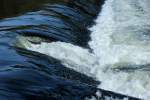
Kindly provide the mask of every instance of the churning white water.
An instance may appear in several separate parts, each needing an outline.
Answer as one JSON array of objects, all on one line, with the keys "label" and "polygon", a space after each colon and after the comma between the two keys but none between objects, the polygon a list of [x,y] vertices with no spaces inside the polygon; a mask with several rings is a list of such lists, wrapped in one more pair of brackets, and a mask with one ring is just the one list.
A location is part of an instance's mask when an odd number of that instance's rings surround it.
[{"label": "churning white water", "polygon": [[150,0],[106,0],[101,12],[96,20],[96,25],[95,25],[89,29],[92,31],[91,36],[91,40],[89,43],[90,47],[93,49],[93,53],[91,53],[87,50],[77,46],[67,43],[60,42],[46,43],[42,43],[38,45],[33,44],[29,43],[24,44],[26,48],[31,50],[40,52],[61,60],[63,64],[78,71],[93,77],[102,82],[98,87],[104,89],[113,91],[145,99],[145,100],[149,100],[150,96],[150,6]]},{"label": "churning white water", "polygon": [[149,9],[150,1],[148,0],[107,0],[104,5],[102,11],[96,21],[97,23],[96,25],[91,28],[92,32],[91,36],[92,40],[89,44],[92,49],[93,47],[94,53],[98,58],[99,56],[99,61],[100,65],[95,68],[96,77],[103,82],[102,83],[99,87],[102,88],[134,96],[141,98],[144,98],[148,100],[150,97],[150,65],[149,67],[150,61],[150,33],[149,35],[150,29],[150,7]]}]

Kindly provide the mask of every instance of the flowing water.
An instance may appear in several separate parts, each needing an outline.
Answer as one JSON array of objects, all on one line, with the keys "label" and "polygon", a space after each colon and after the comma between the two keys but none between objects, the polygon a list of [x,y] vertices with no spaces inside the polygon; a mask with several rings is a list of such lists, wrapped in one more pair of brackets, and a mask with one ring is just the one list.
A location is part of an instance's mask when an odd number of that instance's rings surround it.
[{"label": "flowing water", "polygon": [[[95,93],[97,89],[96,86],[100,83],[93,78],[88,76],[94,76],[90,73],[86,75],[90,70],[86,63],[91,65],[95,64],[93,60],[95,58],[93,54],[90,54],[87,49],[83,49],[80,47],[89,48],[88,43],[90,36],[90,31],[86,28],[93,24],[93,20],[97,15],[100,9],[100,5],[102,5],[102,1],[98,0],[10,0],[0,0],[0,5],[2,5],[0,9],[0,74],[0,99],[3,100],[61,100],[83,100],[87,97],[93,96],[96,97]],[[49,43],[51,43],[50,49],[46,48],[44,53],[48,54],[48,50],[52,51],[53,56],[46,55],[26,49],[25,46],[29,47],[30,43],[40,45],[38,44],[44,43],[45,46]],[[115,93],[110,94],[118,98],[118,94],[121,98],[127,96]],[[78,72],[66,67],[73,66],[79,69]],[[107,97],[107,91],[100,89],[98,90],[103,91]],[[82,65],[82,70],[85,74],[80,73]],[[88,58],[85,59],[84,55],[88,55]],[[79,50],[80,54],[76,55]],[[84,54],[81,56],[82,52]],[[76,63],[81,62],[78,64]],[[68,51],[68,53],[65,52]]]},{"label": "flowing water", "polygon": [[[104,5],[102,0],[47,0],[43,1],[39,0],[13,0],[8,2],[7,0],[0,0],[1,7],[0,10],[0,66],[0,98],[6,100],[11,100],[13,96],[17,100],[31,100],[36,97],[39,100],[54,100],[78,100],[89,99],[88,97],[92,96],[92,99],[101,100],[121,100],[128,100],[127,96],[122,95],[117,93],[121,93],[126,95],[149,100],[150,96],[150,72],[150,60],[149,62],[150,54],[150,44],[149,46],[150,39],[149,35],[150,29],[150,16],[149,9],[150,1],[148,0],[105,0]],[[99,14],[95,21],[95,25],[91,26],[95,17]],[[129,100],[137,100],[139,99],[129,97]],[[103,4],[102,11],[101,8],[102,3]],[[95,88],[96,85],[99,89]],[[96,89],[97,91],[95,96]]]},{"label": "flowing water", "polygon": [[102,83],[98,87],[104,89],[121,93],[140,98],[144,98],[145,100],[149,100],[150,96],[150,55],[150,33],[149,35],[150,29],[150,7],[149,9],[150,1],[148,0],[106,0],[103,6],[102,10],[96,20],[96,24],[88,29],[91,30],[91,41],[89,41],[89,47],[93,50],[89,50],[69,43],[59,42],[53,42],[49,43],[43,42],[39,44],[33,44],[29,42],[27,38],[23,37],[23,44],[27,49],[39,52],[53,57],[60,60],[62,64],[79,72],[80,72],[97,79]]},{"label": "flowing water", "polygon": [[150,1],[148,0],[128,0],[124,1],[120,0],[106,0],[104,7],[103,5],[103,10],[99,16],[96,21],[98,23],[90,29],[93,31],[91,35],[92,39],[89,44],[93,50],[94,54],[99,58],[99,61],[100,65],[95,68],[96,77],[100,80],[102,81],[102,83],[99,87],[118,92],[127,94],[148,100],[150,97],[150,80],[149,82],[150,76],[150,71],[149,73],[150,65],[149,67],[150,60],[149,62],[150,56],[150,46],[149,44],[150,40],[149,36],[150,23],[149,25],[150,19],[150,14],[149,12],[150,10],[148,6],[150,5]]}]

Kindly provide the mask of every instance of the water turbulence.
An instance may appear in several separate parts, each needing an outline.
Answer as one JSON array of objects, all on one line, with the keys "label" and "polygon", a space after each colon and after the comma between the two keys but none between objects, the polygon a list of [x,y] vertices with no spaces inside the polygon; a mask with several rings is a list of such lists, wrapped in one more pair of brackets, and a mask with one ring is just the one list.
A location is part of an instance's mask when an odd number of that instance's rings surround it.
[{"label": "water turbulence", "polygon": [[[2,66],[0,69],[0,98],[5,98],[3,99],[14,97],[18,100],[32,100],[34,97],[37,100],[60,100],[133,100],[140,100],[136,98],[148,99],[150,95],[149,91],[150,87],[149,60],[150,51],[149,44],[149,20],[150,22],[149,13],[150,9],[148,8],[150,1],[148,0],[106,0],[104,3],[104,0],[60,0],[59,3],[47,3],[39,10],[26,13],[17,17],[7,18],[0,20],[0,51],[0,65]],[[99,12],[99,15],[96,20],[96,24],[92,26],[94,19]],[[100,8],[103,3],[102,9]]]},{"label": "water turbulence", "polygon": [[60,60],[64,65],[83,73],[95,78],[102,83],[97,87],[133,96],[147,100],[150,98],[150,74],[149,70],[150,60],[149,62],[150,56],[150,39],[149,35],[150,29],[150,15],[149,10],[150,0],[106,0],[101,12],[96,20],[96,24],[89,29],[92,31],[91,36],[91,41],[88,43],[93,52],[89,52],[88,50],[68,43],[58,42],[47,43],[35,44],[30,43],[24,44],[27,49],[40,52],[53,57]]},{"label": "water turbulence", "polygon": [[102,83],[99,87],[118,92],[123,93],[141,98],[148,100],[150,96],[150,92],[149,91],[150,87],[150,83],[149,78],[150,80],[149,68],[150,50],[149,39],[150,41],[149,35],[150,23],[149,25],[150,19],[150,14],[149,12],[150,10],[148,6],[150,3],[150,1],[146,0],[124,0],[126,1],[118,0],[107,0],[104,5],[102,11],[96,21],[97,23],[96,25],[91,28],[92,32],[91,36],[93,40],[89,42],[90,47],[93,48],[93,51],[95,55],[99,58],[99,64],[95,69],[96,77],[99,78],[97,79],[102,81]]},{"label": "water turbulence", "polygon": [[[37,45],[43,43],[49,43],[59,41],[67,43],[71,43],[75,45],[79,45],[85,48],[88,48],[87,42],[89,39],[89,32],[86,27],[93,23],[93,18],[97,15],[98,11],[97,9],[100,7],[100,2],[96,0],[95,1],[87,0],[83,1],[77,0],[56,0],[56,2],[53,0],[53,3],[50,2],[43,5],[39,9],[24,13],[18,16],[12,15],[17,17],[8,18],[4,18],[0,20],[0,99],[3,100],[34,100],[32,99],[39,100],[83,100],[87,97],[94,95],[97,89],[95,86],[99,84],[99,82],[92,78],[88,76],[66,67],[57,59],[51,56],[49,56],[26,49],[25,46],[29,43]],[[61,54],[60,51],[57,55]],[[90,8],[90,10],[86,10]]]}]

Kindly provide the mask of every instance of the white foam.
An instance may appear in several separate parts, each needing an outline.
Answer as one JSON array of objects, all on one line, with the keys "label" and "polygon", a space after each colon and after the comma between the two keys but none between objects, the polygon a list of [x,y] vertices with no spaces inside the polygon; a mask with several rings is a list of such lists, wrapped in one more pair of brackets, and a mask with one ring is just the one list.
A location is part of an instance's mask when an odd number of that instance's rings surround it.
[{"label": "white foam", "polygon": [[[63,64],[70,68],[72,68],[78,71],[96,78],[103,83],[98,87],[105,89],[141,98],[144,98],[145,100],[149,100],[150,96],[150,71],[149,73],[150,66],[147,64],[150,64],[150,35],[147,33],[150,29],[150,0],[106,0],[104,5],[102,11],[96,20],[96,25],[95,25],[89,29],[92,31],[91,36],[92,40],[88,43],[93,50],[93,55],[87,50],[77,46],[67,43],[60,42],[46,43],[42,43],[38,45],[30,44],[30,46],[26,45],[26,48],[31,50],[40,52],[61,60]],[[120,69],[129,69],[133,70],[129,72],[125,70]]]},{"label": "white foam", "polygon": [[72,45],[72,44],[60,42],[46,43],[43,42],[43,43],[35,45],[29,42],[27,44],[27,41],[25,45],[27,49],[39,52],[50,56],[60,60],[64,65],[75,70],[83,73],[89,76],[93,76],[93,74],[91,72],[91,66],[93,66],[93,67],[97,64],[97,60],[95,56],[93,54],[89,53],[90,52],[86,49],[84,49],[80,47]]},{"label": "white foam", "polygon": [[[148,4],[150,4],[150,1],[148,0],[107,0],[104,5],[102,11],[96,21],[97,24],[91,28],[89,29],[92,31],[92,35],[91,33],[92,40],[89,44],[94,51],[94,54],[99,57],[99,61],[100,65],[95,68],[96,75],[97,79],[102,81],[102,84],[98,87],[103,88],[109,90],[118,92],[141,98],[144,98],[148,100],[150,97],[150,76],[149,72],[145,71],[137,70],[130,72],[117,71],[117,72],[112,70],[112,69],[116,69],[122,67],[135,67],[146,64],[150,63],[150,39],[148,33],[147,33],[150,28],[150,16],[149,18],[150,13],[148,9]],[[149,68],[150,66],[145,66]]]}]

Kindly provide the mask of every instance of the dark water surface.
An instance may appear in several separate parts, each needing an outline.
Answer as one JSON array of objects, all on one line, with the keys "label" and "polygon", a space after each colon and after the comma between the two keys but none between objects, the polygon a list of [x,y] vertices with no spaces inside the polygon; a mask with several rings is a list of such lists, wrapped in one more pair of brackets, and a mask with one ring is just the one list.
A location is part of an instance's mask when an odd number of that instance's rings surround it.
[{"label": "dark water surface", "polygon": [[[0,100],[62,100],[84,100],[86,97],[95,96],[96,98],[95,94],[97,90],[96,86],[100,83],[87,76],[65,67],[57,60],[51,57],[35,52],[29,51],[25,49],[20,46],[16,46],[16,38],[20,36],[39,37],[49,42],[54,41],[59,41],[66,42],[81,46],[85,48],[89,48],[87,44],[90,38],[89,36],[90,32],[86,28],[93,24],[93,21],[98,13],[100,8],[103,3],[103,0],[0,0],[0,55]],[[126,97],[126,96],[98,89],[103,93],[100,99],[105,100],[105,96],[110,96],[118,98],[122,98]],[[129,98],[132,100],[137,100],[133,98]]]},{"label": "dark water surface", "polygon": [[9,17],[20,15],[24,13],[29,11],[33,11],[39,9],[43,4],[48,3],[55,4],[53,3],[67,2],[67,0],[0,0],[0,18],[4,18]]}]

